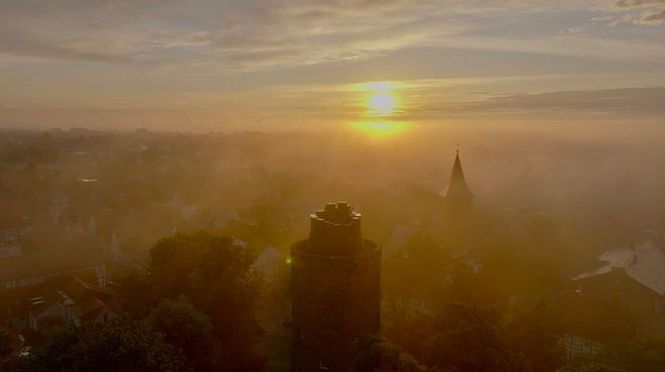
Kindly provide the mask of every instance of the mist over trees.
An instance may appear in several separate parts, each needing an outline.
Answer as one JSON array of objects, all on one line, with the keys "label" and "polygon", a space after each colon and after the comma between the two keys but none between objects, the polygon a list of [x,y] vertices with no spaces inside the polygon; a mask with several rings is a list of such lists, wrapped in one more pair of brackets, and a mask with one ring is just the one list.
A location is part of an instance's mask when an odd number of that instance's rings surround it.
[{"label": "mist over trees", "polygon": [[[645,229],[662,230],[665,180],[656,171],[665,152],[649,138],[570,138],[533,132],[513,138],[498,136],[491,141],[469,131],[412,133],[394,141],[373,141],[347,132],[324,136],[313,133],[242,133],[236,134],[114,133],[80,131],[0,132],[0,149],[0,214],[6,226],[29,224],[33,229],[21,242],[23,255],[55,263],[87,262],[87,257],[99,254],[112,260],[109,290],[120,319],[103,326],[54,330],[21,368],[51,365],[82,370],[87,366],[73,364],[82,351],[94,353],[127,337],[132,340],[137,369],[257,371],[268,369],[273,356],[266,354],[265,336],[288,327],[288,246],[307,235],[307,216],[326,201],[347,200],[363,214],[363,235],[376,240],[384,249],[382,268],[382,338],[366,338],[359,342],[358,370],[395,371],[470,371],[481,370],[514,371],[657,371],[662,361],[662,338],[644,338],[633,331],[646,321],[632,310],[610,300],[578,304],[572,277],[595,267],[597,256],[607,250],[633,246],[645,239]],[[463,215],[447,211],[443,198],[457,142],[461,142],[465,174],[476,199],[473,211]],[[573,358],[564,353],[560,341],[573,325],[602,340],[606,348],[592,357]],[[165,359],[154,359],[148,340]],[[8,303],[6,289],[0,290],[0,303]],[[53,206],[67,205],[59,216]],[[279,334],[274,342],[289,343]],[[56,349],[66,356],[56,360]],[[133,334],[126,324],[137,326]]]}]

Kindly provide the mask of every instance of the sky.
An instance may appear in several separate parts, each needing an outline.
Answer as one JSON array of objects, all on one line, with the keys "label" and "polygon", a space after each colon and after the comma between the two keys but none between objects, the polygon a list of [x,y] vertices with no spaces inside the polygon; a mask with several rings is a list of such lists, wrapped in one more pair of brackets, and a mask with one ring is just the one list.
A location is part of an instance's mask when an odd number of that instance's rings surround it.
[{"label": "sky", "polygon": [[567,121],[576,123],[621,122],[662,123],[665,108],[665,0],[421,0],[1,0],[0,13],[0,126],[13,128],[84,127],[110,129],[132,129],[141,128],[194,131],[313,129],[359,122],[442,123]]}]

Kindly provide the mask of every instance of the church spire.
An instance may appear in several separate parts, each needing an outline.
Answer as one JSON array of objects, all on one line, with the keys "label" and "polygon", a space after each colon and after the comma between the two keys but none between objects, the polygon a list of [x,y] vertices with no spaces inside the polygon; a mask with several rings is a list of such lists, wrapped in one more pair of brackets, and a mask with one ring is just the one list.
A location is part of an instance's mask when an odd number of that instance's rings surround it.
[{"label": "church spire", "polygon": [[464,175],[460,158],[459,147],[458,147],[454,164],[445,198],[450,201],[465,202],[470,202],[474,197],[467,185]]}]

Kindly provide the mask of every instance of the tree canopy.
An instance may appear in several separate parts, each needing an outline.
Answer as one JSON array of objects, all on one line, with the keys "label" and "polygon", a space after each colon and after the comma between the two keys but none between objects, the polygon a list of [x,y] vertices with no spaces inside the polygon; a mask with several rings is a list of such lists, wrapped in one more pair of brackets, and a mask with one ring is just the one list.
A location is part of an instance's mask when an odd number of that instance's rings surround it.
[{"label": "tree canopy", "polygon": [[[217,359],[217,365],[208,365],[212,370],[247,371],[261,369],[265,361],[256,351],[256,344],[263,331],[258,315],[260,309],[263,281],[259,273],[252,268],[255,258],[254,252],[233,242],[231,238],[221,236],[213,232],[199,232],[192,234],[177,234],[159,241],[150,251],[150,262],[146,274],[136,273],[128,275],[120,285],[119,300],[123,309],[135,319],[146,319],[158,330],[165,333],[168,341],[180,347],[188,358],[193,358],[193,364],[205,361],[199,357],[201,352],[190,341],[196,337],[199,346],[211,352],[204,364]],[[187,322],[192,322],[193,329],[188,329]],[[198,368],[203,368],[203,364],[197,364]]]},{"label": "tree canopy", "polygon": [[15,364],[8,367],[9,371],[24,371],[43,372],[52,371],[85,372],[89,371],[110,372],[120,371],[137,372],[180,371],[185,370],[184,358],[178,350],[166,342],[161,334],[155,332],[142,322],[130,322],[118,321],[110,324],[102,325],[89,324],[78,327],[68,327],[55,334],[45,346],[36,350],[30,357],[17,360]]}]

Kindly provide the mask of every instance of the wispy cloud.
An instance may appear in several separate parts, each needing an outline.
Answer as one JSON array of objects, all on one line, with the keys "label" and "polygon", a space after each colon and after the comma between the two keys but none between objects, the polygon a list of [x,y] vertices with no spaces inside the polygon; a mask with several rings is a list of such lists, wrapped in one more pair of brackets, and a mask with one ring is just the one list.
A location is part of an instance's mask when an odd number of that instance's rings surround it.
[{"label": "wispy cloud", "polygon": [[[365,60],[408,48],[454,44],[464,47],[466,31],[476,29],[490,17],[518,17],[519,13],[555,12],[587,9],[574,1],[512,0],[459,1],[445,0],[428,0],[416,2],[401,0],[280,0],[268,2],[252,0],[240,2],[230,0],[215,2],[193,1],[187,2],[147,0],[102,0],[93,2],[77,0],[47,1],[25,0],[8,0],[0,3],[0,51],[9,54],[56,59],[115,62],[120,61],[137,64],[158,64],[167,72],[197,67],[215,73],[232,70],[256,70],[339,62]],[[493,49],[511,50],[516,40],[501,43],[501,35],[487,35],[486,40],[495,43]],[[660,0],[621,0],[614,5],[625,8],[664,2]],[[661,13],[651,13],[642,18],[642,22],[659,23]],[[561,33],[581,33],[582,25],[573,25]],[[549,49],[539,48],[536,53],[558,53],[559,44]],[[584,49],[576,52],[584,55]]]},{"label": "wispy cloud", "polygon": [[[0,100],[14,108],[50,101],[51,106],[107,107],[106,102],[128,102],[132,110],[156,112],[168,108],[184,111],[226,112],[246,116],[258,111],[287,116],[294,114],[345,117],[359,114],[356,98],[336,89],[341,82],[361,82],[368,75],[382,75],[389,79],[413,80],[405,92],[411,116],[460,115],[474,110],[487,113],[550,110],[565,112],[626,112],[631,106],[638,112],[655,114],[656,99],[662,99],[662,91],[640,90],[622,92],[623,98],[608,99],[606,87],[626,87],[636,73],[646,73],[650,84],[662,85],[665,78],[657,65],[665,59],[661,25],[665,17],[665,0],[419,0],[217,0],[6,0],[0,1],[0,82],[3,86]],[[554,85],[522,84],[514,76],[498,83],[487,78],[515,74],[527,76],[568,74],[569,80]],[[584,85],[578,84],[577,73],[612,76],[605,83]],[[466,76],[479,82],[460,88],[465,83],[441,78]],[[333,87],[329,89],[316,85],[323,81]]]}]

